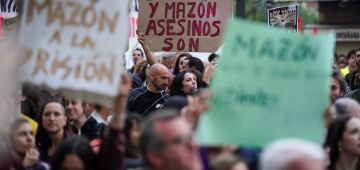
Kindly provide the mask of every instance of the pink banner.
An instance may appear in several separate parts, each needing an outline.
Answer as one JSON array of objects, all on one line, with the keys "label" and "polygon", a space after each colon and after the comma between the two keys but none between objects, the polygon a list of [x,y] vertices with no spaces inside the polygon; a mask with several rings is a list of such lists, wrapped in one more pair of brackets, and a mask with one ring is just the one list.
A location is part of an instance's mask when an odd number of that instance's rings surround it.
[{"label": "pink banner", "polygon": [[3,19],[0,15],[0,38],[3,38]]}]

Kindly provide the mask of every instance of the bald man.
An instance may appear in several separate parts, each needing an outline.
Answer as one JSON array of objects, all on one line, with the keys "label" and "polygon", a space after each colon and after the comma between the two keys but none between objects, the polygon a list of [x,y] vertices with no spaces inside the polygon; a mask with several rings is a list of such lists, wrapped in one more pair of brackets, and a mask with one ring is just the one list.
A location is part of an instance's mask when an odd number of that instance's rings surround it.
[{"label": "bald man", "polygon": [[168,86],[170,78],[170,73],[167,67],[161,64],[155,64],[150,67],[147,79],[148,79],[148,83],[147,87],[136,88],[131,91],[128,99],[127,108],[128,112],[137,113],[146,118],[152,111],[162,108],[167,99],[168,94],[165,92]]},{"label": "bald man", "polygon": [[346,98],[341,98],[336,100],[332,106],[331,110],[330,110],[332,115],[336,116],[345,115],[360,117],[360,105],[356,100],[349,98],[348,98],[344,97]]}]

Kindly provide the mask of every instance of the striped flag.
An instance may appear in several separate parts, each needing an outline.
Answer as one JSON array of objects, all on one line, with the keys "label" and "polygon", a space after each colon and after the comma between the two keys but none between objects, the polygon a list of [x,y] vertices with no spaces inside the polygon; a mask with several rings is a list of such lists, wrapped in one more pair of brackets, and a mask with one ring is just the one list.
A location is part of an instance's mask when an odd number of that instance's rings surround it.
[{"label": "striped flag", "polygon": [[6,19],[7,18],[12,18],[17,16],[17,10],[16,1],[14,0],[0,0],[0,16]]}]

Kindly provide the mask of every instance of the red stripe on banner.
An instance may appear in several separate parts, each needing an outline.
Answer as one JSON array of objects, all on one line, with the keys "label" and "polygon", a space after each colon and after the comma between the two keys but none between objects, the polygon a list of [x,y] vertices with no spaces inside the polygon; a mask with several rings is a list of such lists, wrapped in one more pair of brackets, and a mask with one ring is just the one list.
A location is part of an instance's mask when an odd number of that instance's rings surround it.
[{"label": "red stripe on banner", "polygon": [[0,38],[3,38],[3,19],[0,15]]},{"label": "red stripe on banner", "polygon": [[298,32],[301,32],[302,30],[302,21],[301,17],[298,17]]}]

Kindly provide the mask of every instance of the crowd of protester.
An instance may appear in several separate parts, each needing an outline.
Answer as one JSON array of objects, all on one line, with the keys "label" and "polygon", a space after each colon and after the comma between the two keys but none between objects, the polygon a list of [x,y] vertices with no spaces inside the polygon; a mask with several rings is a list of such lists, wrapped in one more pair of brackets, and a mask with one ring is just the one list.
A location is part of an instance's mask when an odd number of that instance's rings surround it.
[{"label": "crowd of protester", "polygon": [[0,145],[0,169],[17,169],[36,170],[59,169],[63,170],[120,169],[131,170],[142,169],[165,170],[258,170],[360,170],[360,89],[360,49],[351,51],[346,55],[335,55],[334,59],[329,98],[330,102],[328,109],[323,113],[327,131],[324,135],[323,147],[301,139],[283,139],[276,141],[264,148],[249,148],[238,146],[198,146],[193,138],[193,133],[196,129],[199,119],[210,107],[208,100],[213,95],[208,89],[220,55],[214,53],[209,56],[208,61],[204,61],[187,53],[164,53],[159,59],[154,55],[146,41],[146,37],[138,31],[138,40],[143,48],[138,48],[133,51],[133,61],[135,65],[128,70],[123,71],[120,93],[114,101],[113,107],[109,108],[76,98],[70,98],[58,92],[45,89],[27,83],[22,85],[21,109],[20,117],[12,121],[12,125],[9,132]]}]

